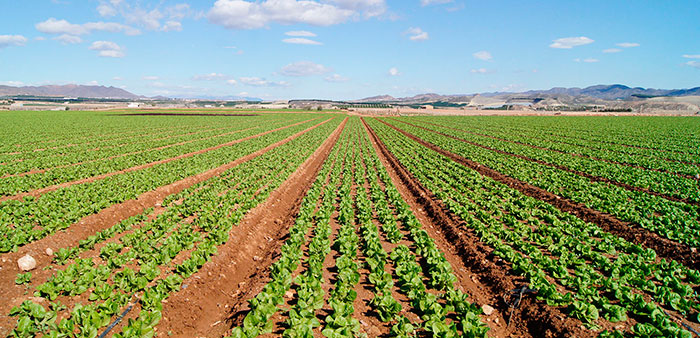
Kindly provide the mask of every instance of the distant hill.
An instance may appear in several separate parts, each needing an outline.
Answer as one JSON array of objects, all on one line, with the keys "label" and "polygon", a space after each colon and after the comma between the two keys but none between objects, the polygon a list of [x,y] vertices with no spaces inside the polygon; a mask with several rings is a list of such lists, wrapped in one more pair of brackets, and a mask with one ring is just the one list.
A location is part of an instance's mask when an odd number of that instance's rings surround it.
[{"label": "distant hill", "polygon": [[24,86],[22,87],[17,87],[0,85],[0,96],[28,95],[37,96],[75,97],[86,98],[107,98],[130,99],[136,99],[140,97],[123,89],[114,87],[69,84],[67,85]]},{"label": "distant hill", "polygon": [[376,96],[357,100],[353,102],[392,102],[409,103],[432,102],[440,101],[451,102],[468,101],[478,95],[482,97],[521,96],[531,97],[534,96],[543,96],[551,98],[556,97],[588,97],[596,99],[609,100],[624,100],[649,97],[667,96],[671,97],[684,96],[695,96],[700,95],[700,87],[685,89],[657,89],[636,87],[632,88],[624,85],[615,84],[613,85],[599,85],[582,88],[567,88],[557,87],[546,90],[534,90],[516,93],[509,92],[486,93],[467,95],[440,95],[431,93],[427,94],[420,94],[412,97],[396,98],[388,95]]}]

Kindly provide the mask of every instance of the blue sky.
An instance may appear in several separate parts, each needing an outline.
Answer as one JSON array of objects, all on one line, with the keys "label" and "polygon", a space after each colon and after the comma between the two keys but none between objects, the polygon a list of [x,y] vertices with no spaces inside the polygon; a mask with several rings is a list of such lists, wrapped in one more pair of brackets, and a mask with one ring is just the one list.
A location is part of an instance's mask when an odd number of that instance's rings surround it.
[{"label": "blue sky", "polygon": [[226,0],[210,1],[66,0],[38,1],[4,1],[0,20],[0,84],[13,85],[64,84],[68,83],[110,85],[148,96],[246,96],[267,99],[294,98],[353,99],[382,94],[405,96],[428,92],[451,94],[573,87],[615,83],[652,88],[686,88],[700,86],[700,1],[593,0],[589,1],[340,0]]}]

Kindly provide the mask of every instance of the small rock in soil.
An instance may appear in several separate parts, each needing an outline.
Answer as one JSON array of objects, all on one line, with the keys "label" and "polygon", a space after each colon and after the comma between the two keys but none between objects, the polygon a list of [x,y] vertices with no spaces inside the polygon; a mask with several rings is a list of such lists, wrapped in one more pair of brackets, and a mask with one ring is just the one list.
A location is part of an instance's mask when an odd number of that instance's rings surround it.
[{"label": "small rock in soil", "polygon": [[52,256],[54,252],[53,251],[51,248],[46,248],[45,253],[47,254],[45,255]]},{"label": "small rock in soil", "polygon": [[482,304],[482,309],[485,315],[489,316],[490,315],[494,312],[495,309],[489,305],[484,304],[483,306]]},{"label": "small rock in soil", "polygon": [[27,254],[21,258],[17,261],[19,269],[22,271],[29,271],[35,268],[37,263],[36,264],[36,260],[33,257],[28,254]]},{"label": "small rock in soil", "polygon": [[695,247],[691,248],[691,252],[694,253],[698,252],[697,251],[697,248],[693,248]]},{"label": "small rock in soil", "polygon": [[498,324],[499,322],[499,318],[495,318],[494,321],[494,323]]},{"label": "small rock in soil", "polygon": [[294,294],[293,293],[291,290],[289,292],[288,290],[285,294],[285,297],[288,298],[292,298]]},{"label": "small rock in soil", "polygon": [[253,260],[256,261],[258,261],[262,259],[258,256],[253,256]]}]

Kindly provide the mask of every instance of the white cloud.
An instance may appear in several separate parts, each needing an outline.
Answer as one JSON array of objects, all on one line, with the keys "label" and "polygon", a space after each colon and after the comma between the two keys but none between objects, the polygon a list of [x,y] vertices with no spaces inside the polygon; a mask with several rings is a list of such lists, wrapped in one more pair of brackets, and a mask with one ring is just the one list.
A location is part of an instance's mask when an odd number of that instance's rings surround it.
[{"label": "white cloud", "polygon": [[472,69],[471,68],[470,73],[479,74],[487,74],[494,73],[495,71],[484,68],[479,68],[477,69]]},{"label": "white cloud", "polygon": [[595,41],[591,39],[583,36],[579,37],[572,37],[562,38],[554,40],[552,44],[549,45],[550,48],[565,49],[570,49],[574,47],[589,44]]},{"label": "white cloud", "polygon": [[314,33],[309,31],[290,31],[283,33],[288,36],[299,37],[314,37],[318,36]]},{"label": "white cloud", "polygon": [[323,65],[314,63],[309,61],[301,61],[293,63],[284,66],[281,70],[281,74],[288,76],[297,76],[295,77],[304,76],[319,75],[327,73],[331,71],[331,69]]},{"label": "white cloud", "polygon": [[[170,31],[182,31],[182,25],[181,21],[185,18],[190,17],[196,18],[203,14],[197,13],[191,9],[189,4],[182,3],[167,7],[157,6],[154,8],[143,8],[139,5],[133,5],[125,1],[117,0],[119,1],[112,0],[110,1],[102,0],[96,9],[101,16],[108,17],[120,15],[128,23],[143,27],[149,30],[169,32]],[[161,24],[161,20],[166,20],[165,24]]]},{"label": "white cloud", "polygon": [[393,67],[389,69],[388,74],[391,76],[397,76],[402,75],[396,67]]},{"label": "white cloud", "polygon": [[249,94],[250,93],[243,91],[245,92],[241,92],[236,95],[240,96],[248,96]]},{"label": "white cloud", "polygon": [[236,85],[238,82],[234,79],[230,79],[226,81],[226,83],[232,85]]},{"label": "white cloud", "polygon": [[83,40],[80,37],[72,35],[66,34],[65,34],[58,36],[53,39],[59,41],[64,44],[75,44],[82,43]]},{"label": "white cloud", "polygon": [[700,59],[700,54],[696,54],[692,55],[688,54],[684,54],[683,56],[684,58],[695,59]]},{"label": "white cloud", "polygon": [[24,36],[20,35],[0,35],[0,48],[4,48],[10,46],[23,46],[27,41],[27,40]]},{"label": "white cloud", "polygon": [[210,22],[231,29],[254,29],[266,27],[271,23],[286,24],[308,24],[318,26],[328,26],[342,23],[359,16],[367,18],[379,15],[385,12],[386,5],[384,0],[326,0],[322,2],[307,0],[266,0],[253,2],[241,0],[217,0],[212,8],[208,11],[207,17]]},{"label": "white cloud", "polygon": [[115,43],[110,41],[94,41],[89,49],[98,51],[98,55],[102,57],[120,58],[125,56],[125,54],[121,47]]},{"label": "white cloud", "polygon": [[182,31],[182,25],[180,22],[176,21],[168,21],[162,26],[161,31],[167,32],[174,31]]},{"label": "white cloud", "polygon": [[122,24],[111,22],[90,22],[83,24],[73,24],[65,20],[58,20],[54,18],[50,18],[45,21],[36,24],[35,27],[38,31],[49,34],[58,34],[71,35],[75,36],[88,34],[94,31],[106,31],[115,33],[122,32],[128,35],[137,35],[141,33],[138,29]]},{"label": "white cloud", "polygon": [[384,0],[330,0],[334,3],[339,7],[345,9],[349,9],[361,13],[362,17],[368,18],[378,16],[383,14],[387,11],[387,6]]},{"label": "white cloud", "polygon": [[326,77],[325,80],[325,81],[330,82],[347,82],[349,79],[338,74],[333,74],[331,75]]},{"label": "white cloud", "polygon": [[493,59],[493,58],[490,52],[486,51],[481,51],[473,53],[473,57],[477,59],[485,61],[489,61]]},{"label": "white cloud", "polygon": [[455,0],[422,0],[420,1],[422,6],[426,6],[436,4],[445,4],[453,2]]},{"label": "white cloud", "polygon": [[122,81],[123,79],[122,77],[116,76],[112,78],[113,80],[118,81]]},{"label": "white cloud", "polygon": [[587,58],[583,59],[577,58],[573,60],[576,62],[593,63],[599,62],[599,60],[594,58]]},{"label": "white cloud", "polygon": [[621,49],[617,48],[608,48],[610,49],[606,49],[601,52],[605,53],[618,53],[622,51]]},{"label": "white cloud", "polygon": [[429,34],[418,27],[410,27],[405,33],[410,35],[409,39],[413,41],[421,41],[428,40],[429,38]]},{"label": "white cloud", "polygon": [[204,81],[220,80],[226,78],[226,76],[222,74],[214,72],[212,72],[212,73],[200,75],[195,75],[191,78],[194,80],[206,80]]},{"label": "white cloud", "polygon": [[282,87],[290,85],[284,81],[274,82],[276,81],[269,81],[263,78],[255,77],[240,77],[239,80],[242,83],[246,85],[258,87]]},{"label": "white cloud", "polygon": [[692,60],[685,63],[688,67],[689,66],[696,68],[700,68],[700,61],[699,61]]},{"label": "white cloud", "polygon": [[94,80],[89,82],[85,85],[93,86],[97,86],[99,85],[98,81]]},{"label": "white cloud", "polygon": [[624,42],[622,43],[618,43],[615,45],[619,47],[626,48],[637,47],[641,45],[638,43]]},{"label": "white cloud", "polygon": [[159,77],[157,76],[143,76],[142,78],[143,80],[152,81],[159,80]]},{"label": "white cloud", "polygon": [[281,40],[285,43],[294,44],[315,45],[322,45],[322,43],[317,41],[305,38],[289,38]]}]

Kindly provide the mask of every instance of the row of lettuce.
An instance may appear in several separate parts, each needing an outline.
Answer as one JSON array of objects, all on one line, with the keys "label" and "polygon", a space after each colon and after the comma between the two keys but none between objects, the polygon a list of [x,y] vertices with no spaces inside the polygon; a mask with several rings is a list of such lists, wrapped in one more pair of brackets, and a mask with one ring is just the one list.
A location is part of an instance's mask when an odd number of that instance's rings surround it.
[{"label": "row of lettuce", "polygon": [[[313,186],[305,198],[288,240],[284,243],[281,257],[270,267],[270,279],[261,292],[249,300],[250,310],[239,327],[234,328],[229,337],[255,337],[273,332],[284,337],[353,337],[366,335],[355,312],[359,302],[365,302],[375,319],[390,326],[388,335],[394,337],[413,337],[418,334],[442,337],[485,337],[488,328],[480,319],[481,308],[467,301],[467,296],[454,286],[457,279],[449,263],[395,188],[373,149],[358,118],[350,120],[341,140],[317,177]],[[371,284],[371,297],[358,299],[358,283],[362,278]],[[403,303],[395,297],[401,293],[408,301]]]},{"label": "row of lettuce", "polygon": [[29,196],[19,200],[8,200],[0,204],[0,252],[14,251],[22,246],[69,227],[84,217],[94,214],[117,203],[135,198],[144,193],[220,166],[257,151],[328,119],[309,121],[238,143],[233,146],[222,147],[218,149],[160,164],[139,170],[123,173],[87,183],[73,185],[43,194],[37,198]]},{"label": "row of lettuce", "polygon": [[[607,323],[627,322],[631,317],[637,323],[626,334],[647,337],[691,337],[691,333],[683,327],[683,323],[698,323],[697,315],[700,310],[700,301],[695,291],[700,283],[700,273],[676,262],[658,258],[654,251],[607,233],[594,224],[587,223],[548,204],[525,195],[459,164],[419,144],[388,125],[375,119],[368,119],[369,123],[389,149],[420,183],[434,193],[437,198],[479,236],[482,242],[494,249],[493,253],[511,264],[512,271],[529,279],[531,288],[538,290],[538,297],[552,306],[560,307],[570,316],[580,320],[594,330],[614,326]],[[465,157],[481,160],[487,158],[483,148],[474,147],[467,150],[443,136],[434,136],[417,128],[401,125],[406,130]],[[517,168],[528,173],[543,168],[532,168],[532,164],[507,162],[508,156],[478,162],[500,169],[508,168],[507,174],[514,175]],[[600,336],[621,336],[626,333],[616,331],[603,331]],[[499,160],[505,161],[502,167],[494,163]]]},{"label": "row of lettuce", "polygon": [[[249,210],[266,200],[268,196],[318,148],[341,123],[340,118],[335,118],[249,161],[234,167],[221,175],[195,185],[169,197],[164,203],[165,211],[149,217],[150,211],[125,221],[83,240],[75,247],[61,248],[54,259],[56,271],[46,280],[34,280],[31,284],[35,296],[47,298],[48,306],[29,300],[12,309],[11,315],[17,317],[17,325],[11,335],[18,337],[32,337],[38,335],[49,337],[94,337],[108,326],[128,304],[136,304],[127,322],[115,329],[114,337],[148,337],[154,335],[154,326],[160,321],[163,300],[183,287],[183,281],[201,268],[217,251],[217,247],[227,241],[232,230]],[[223,161],[235,159],[234,155],[228,155]],[[100,252],[96,258],[89,252]]]}]

